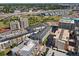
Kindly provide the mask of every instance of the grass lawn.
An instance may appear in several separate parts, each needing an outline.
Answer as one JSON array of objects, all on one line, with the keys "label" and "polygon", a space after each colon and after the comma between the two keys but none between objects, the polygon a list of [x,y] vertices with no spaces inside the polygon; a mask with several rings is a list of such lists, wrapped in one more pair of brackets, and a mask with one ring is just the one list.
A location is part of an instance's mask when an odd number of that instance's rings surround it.
[{"label": "grass lawn", "polygon": [[16,44],[14,44],[10,47],[13,48],[18,45]]},{"label": "grass lawn", "polygon": [[12,48],[6,48],[8,49],[4,49],[6,50],[4,51],[6,55],[11,49]]},{"label": "grass lawn", "polygon": [[4,22],[0,22],[0,28],[5,28],[9,27],[8,21],[7,24],[2,23]]},{"label": "grass lawn", "polygon": [[6,19],[5,21],[5,19],[1,19],[0,22],[0,28],[9,28],[10,22],[15,20],[19,20],[19,18],[17,17],[13,17],[15,16],[11,17],[10,19]]},{"label": "grass lawn", "polygon": [[1,23],[0,21],[0,28],[4,28],[5,26],[2,21]]},{"label": "grass lawn", "polygon": [[5,52],[3,51],[1,51],[0,54],[0,56],[5,56]]},{"label": "grass lawn", "polygon": [[1,51],[0,54],[0,56],[5,56],[11,49],[12,48],[8,48],[6,49],[4,50],[6,51]]},{"label": "grass lawn", "polygon": [[31,26],[37,24],[43,23],[51,21],[52,22],[53,21],[57,21],[58,22],[61,18],[61,16],[30,16],[28,20],[29,25]]},{"label": "grass lawn", "polygon": [[[5,50],[0,52],[0,56],[6,56],[9,51],[11,51],[11,48],[6,48]],[[12,48],[13,48],[18,45],[14,44],[13,43]]]}]

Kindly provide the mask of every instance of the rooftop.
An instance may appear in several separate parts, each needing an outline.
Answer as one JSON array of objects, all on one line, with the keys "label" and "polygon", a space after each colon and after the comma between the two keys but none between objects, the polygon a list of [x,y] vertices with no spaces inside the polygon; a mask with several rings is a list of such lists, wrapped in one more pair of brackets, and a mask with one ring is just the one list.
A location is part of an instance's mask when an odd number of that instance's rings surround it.
[{"label": "rooftop", "polygon": [[70,17],[63,17],[60,21],[64,20],[65,21],[72,21],[70,22],[78,21],[79,19],[79,18],[73,17],[74,18]]},{"label": "rooftop", "polygon": [[48,22],[46,23],[50,26],[58,26],[59,24],[59,22]]},{"label": "rooftop", "polygon": [[0,37],[1,40],[3,38],[1,37]]},{"label": "rooftop", "polygon": [[47,27],[46,27],[37,33],[32,35],[31,37],[30,35],[30,38],[35,39],[39,40],[37,39],[42,39],[50,29],[52,27],[49,26]]},{"label": "rooftop", "polygon": [[64,30],[62,38],[63,40],[67,41],[69,37],[69,30]]},{"label": "rooftop", "polygon": [[75,31],[76,35],[79,35],[79,27],[75,27]]},{"label": "rooftop", "polygon": [[55,33],[56,36],[53,38],[59,39],[65,41],[67,41],[69,37],[69,30],[63,29],[58,29]]},{"label": "rooftop", "polygon": [[[79,36],[77,36],[77,40],[79,41]],[[79,43],[78,42],[78,44],[79,44]]]},{"label": "rooftop", "polygon": [[[21,50],[25,51],[29,51],[35,44],[34,41],[28,38],[26,38],[26,41],[25,41],[16,47],[15,47],[11,50],[14,52],[16,52],[20,50],[23,51]],[[28,39],[29,39],[29,40],[28,41]]]},{"label": "rooftop", "polygon": [[29,41],[27,45],[26,45],[20,50],[26,51],[30,51],[32,48],[32,46],[33,48],[35,44],[31,41]]},{"label": "rooftop", "polygon": [[10,39],[11,39],[24,35],[28,33],[27,30],[21,31],[22,30],[18,30],[14,31],[10,31],[2,33],[0,33],[0,37],[2,37],[0,40],[0,42],[6,41]]},{"label": "rooftop", "polygon": [[63,17],[60,21],[60,22],[69,23],[74,23],[74,20],[70,18]]}]

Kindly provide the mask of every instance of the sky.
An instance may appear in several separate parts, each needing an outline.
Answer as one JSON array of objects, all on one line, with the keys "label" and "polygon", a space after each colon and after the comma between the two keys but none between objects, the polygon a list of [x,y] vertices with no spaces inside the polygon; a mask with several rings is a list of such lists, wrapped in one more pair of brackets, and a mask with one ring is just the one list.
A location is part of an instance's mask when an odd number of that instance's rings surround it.
[{"label": "sky", "polygon": [[0,3],[79,3],[79,0],[0,0]]}]

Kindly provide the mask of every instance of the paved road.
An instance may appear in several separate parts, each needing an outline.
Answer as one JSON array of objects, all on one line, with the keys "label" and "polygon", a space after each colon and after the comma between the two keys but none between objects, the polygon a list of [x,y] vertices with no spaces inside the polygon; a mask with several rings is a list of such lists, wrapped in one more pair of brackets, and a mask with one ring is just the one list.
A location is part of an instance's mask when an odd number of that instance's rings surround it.
[{"label": "paved road", "polygon": [[54,56],[68,56],[66,54],[58,51],[54,50],[51,48],[49,48],[49,50],[46,56],[52,56],[53,51],[54,52]]},{"label": "paved road", "polygon": [[53,51],[55,56],[68,56],[66,54],[55,50],[51,50]]},{"label": "paved road", "polygon": [[6,41],[10,39],[14,38],[25,35],[28,36],[30,36],[39,32],[39,30],[44,29],[44,27],[40,28],[42,27],[37,27],[32,29],[35,29],[35,31],[29,32],[26,30],[22,30],[10,31],[2,33],[0,33],[0,38],[1,36],[0,41],[1,42]]},{"label": "paved road", "polygon": [[[48,13],[52,15],[53,15],[54,11],[56,15],[57,12],[57,15],[61,12],[62,15],[65,11],[66,14],[67,11],[71,11],[67,9],[59,10],[61,9],[58,10],[52,10],[44,11],[32,12],[25,12],[13,13],[4,14],[0,14],[0,17],[2,17],[2,19],[12,16],[24,15],[33,14],[39,14],[44,13],[48,14]],[[62,12],[63,12],[63,13],[62,14]]]},{"label": "paved road", "polygon": [[0,17],[3,19],[13,16],[18,16],[23,15],[34,14],[41,13],[39,12],[22,12],[18,13],[12,13],[4,14],[0,14]]},{"label": "paved road", "polygon": [[49,50],[46,56],[51,56],[53,52],[51,48],[49,48]]}]

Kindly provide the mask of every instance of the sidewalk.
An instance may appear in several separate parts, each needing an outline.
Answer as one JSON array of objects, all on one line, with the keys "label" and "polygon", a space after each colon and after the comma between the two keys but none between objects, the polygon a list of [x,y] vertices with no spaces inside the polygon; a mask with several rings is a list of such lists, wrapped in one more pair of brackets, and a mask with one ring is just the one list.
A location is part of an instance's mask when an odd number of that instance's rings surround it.
[{"label": "sidewalk", "polygon": [[52,56],[53,51],[52,50],[50,47],[49,50],[46,56]]},{"label": "sidewalk", "polygon": [[60,49],[60,52],[58,49],[58,51],[55,49],[49,48],[49,50],[46,56],[52,56],[53,51],[54,52],[54,56],[67,56],[69,55],[66,55],[66,51],[63,51],[63,53]]}]

